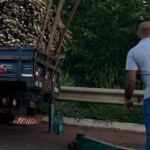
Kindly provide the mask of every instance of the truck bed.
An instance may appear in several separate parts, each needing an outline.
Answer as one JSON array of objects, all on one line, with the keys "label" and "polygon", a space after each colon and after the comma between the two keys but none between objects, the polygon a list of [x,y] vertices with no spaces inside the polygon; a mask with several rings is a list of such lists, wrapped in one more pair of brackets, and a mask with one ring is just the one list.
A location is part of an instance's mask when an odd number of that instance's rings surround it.
[{"label": "truck bed", "polygon": [[20,83],[24,84],[26,88],[32,88],[37,90],[41,90],[49,92],[50,92],[54,89],[52,89],[54,82],[58,85],[58,78],[61,71],[60,70],[56,65],[56,61],[49,57],[44,54],[41,53],[36,49],[32,47],[4,47],[0,48],[0,80],[1,84],[9,84],[15,82],[17,87]]}]

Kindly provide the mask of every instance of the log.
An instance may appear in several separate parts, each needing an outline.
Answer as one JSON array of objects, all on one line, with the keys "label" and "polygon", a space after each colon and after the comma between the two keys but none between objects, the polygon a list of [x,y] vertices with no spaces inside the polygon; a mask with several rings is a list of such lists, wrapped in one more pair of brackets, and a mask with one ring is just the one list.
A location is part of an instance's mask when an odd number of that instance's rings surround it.
[{"label": "log", "polygon": [[[48,47],[47,47],[51,37],[51,32],[54,22],[57,10],[57,7],[52,4],[48,12],[46,11],[47,5],[47,3],[41,0],[1,0],[0,3],[0,47],[3,47],[8,46],[6,47],[15,46],[34,46],[35,48],[39,48],[39,46],[41,50],[46,51]],[[62,33],[65,26],[62,22],[60,16],[59,18],[55,34],[54,33],[53,41],[50,48],[50,52],[52,55],[57,48],[56,48],[60,40],[60,37]],[[71,32],[67,31],[62,42],[63,48],[67,43],[67,41],[72,39],[71,36]],[[48,19],[45,26],[44,33],[44,35],[42,31],[43,31],[42,27],[45,20],[46,19]],[[45,18],[46,14],[47,13],[48,13],[47,18]],[[42,34],[42,38],[41,40],[41,36]],[[40,39],[40,44],[39,42]]]}]

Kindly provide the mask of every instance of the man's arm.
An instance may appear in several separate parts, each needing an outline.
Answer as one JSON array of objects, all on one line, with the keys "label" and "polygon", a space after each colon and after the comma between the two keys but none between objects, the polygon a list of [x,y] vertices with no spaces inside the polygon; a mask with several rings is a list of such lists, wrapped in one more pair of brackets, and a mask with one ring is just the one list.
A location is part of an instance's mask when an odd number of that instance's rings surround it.
[{"label": "man's arm", "polygon": [[130,109],[133,105],[133,102],[131,100],[132,95],[135,88],[136,80],[136,75],[137,71],[135,70],[132,70],[128,71],[126,76],[125,83],[125,99],[124,104],[127,111],[130,111]]},{"label": "man's arm", "polygon": [[132,95],[135,88],[136,82],[136,77],[137,71],[135,70],[129,70],[127,73],[125,81],[125,100],[130,100]]},{"label": "man's arm", "polygon": [[134,53],[135,55],[134,49],[132,49],[128,52],[127,56],[126,65],[126,70],[128,71],[126,76],[125,83],[125,99],[124,104],[127,111],[130,111],[130,107],[134,106],[133,105],[133,102],[131,100],[132,95],[135,88],[136,80],[137,69],[138,70],[139,70],[138,66],[135,60],[136,60],[135,57]]}]

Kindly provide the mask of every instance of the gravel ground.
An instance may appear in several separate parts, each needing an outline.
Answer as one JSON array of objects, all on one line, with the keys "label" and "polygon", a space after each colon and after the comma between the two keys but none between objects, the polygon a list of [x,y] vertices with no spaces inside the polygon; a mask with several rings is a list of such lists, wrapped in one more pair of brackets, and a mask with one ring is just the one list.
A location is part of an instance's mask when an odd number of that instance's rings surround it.
[{"label": "gravel ground", "polygon": [[48,123],[44,122],[43,122],[37,125],[16,125],[0,124],[0,150],[66,150],[68,149],[67,145],[69,142],[73,142],[77,133],[84,134],[88,136],[114,144],[120,146],[128,147],[129,148],[133,148],[137,150],[144,150],[145,137],[145,133],[141,132],[135,132],[112,129],[98,128],[89,127],[73,126],[65,125],[64,134],[65,135],[57,135],[50,133],[49,135],[48,130]]}]

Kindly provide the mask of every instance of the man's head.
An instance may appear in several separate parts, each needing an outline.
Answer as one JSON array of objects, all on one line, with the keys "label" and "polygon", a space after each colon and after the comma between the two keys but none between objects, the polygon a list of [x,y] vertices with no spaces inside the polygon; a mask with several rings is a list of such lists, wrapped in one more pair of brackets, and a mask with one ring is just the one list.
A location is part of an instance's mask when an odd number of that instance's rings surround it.
[{"label": "man's head", "polygon": [[139,38],[143,39],[149,37],[150,37],[150,21],[144,21],[146,22],[142,22],[139,26],[139,30],[138,28],[137,34],[139,37]]}]

